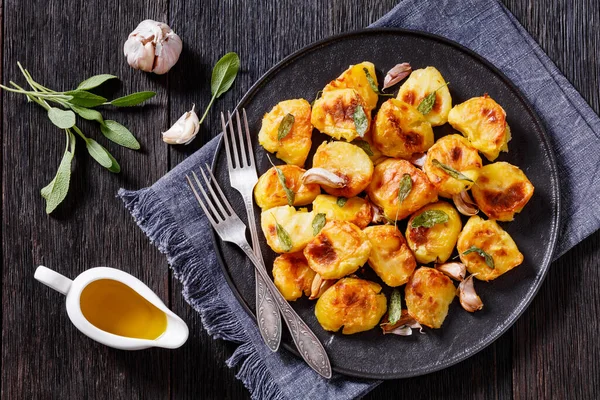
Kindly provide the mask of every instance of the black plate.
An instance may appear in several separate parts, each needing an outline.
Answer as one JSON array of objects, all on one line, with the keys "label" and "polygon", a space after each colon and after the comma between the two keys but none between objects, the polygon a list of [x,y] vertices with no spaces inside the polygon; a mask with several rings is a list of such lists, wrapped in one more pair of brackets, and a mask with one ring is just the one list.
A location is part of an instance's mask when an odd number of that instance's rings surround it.
[{"label": "black plate", "polygon": [[[538,290],[548,269],[556,242],[559,223],[559,194],[556,165],[541,122],[519,91],[502,73],[481,57],[460,45],[440,37],[419,32],[394,29],[370,29],[336,36],[313,44],[289,56],[266,73],[247,93],[238,106],[247,110],[260,175],[270,167],[264,151],[255,138],[260,128],[262,116],[281,100],[303,97],[310,102],[321,89],[349,66],[364,61],[375,63],[379,82],[383,81],[384,73],[397,63],[409,61],[414,69],[434,65],[449,83],[454,105],[486,92],[506,109],[513,137],[509,145],[510,152],[501,154],[498,160],[512,163],[522,168],[535,187],[535,193],[523,212],[513,222],[500,224],[511,234],[525,258],[522,265],[490,283],[475,281],[476,288],[485,305],[484,310],[472,314],[462,310],[456,298],[441,329],[427,329],[425,335],[416,334],[410,337],[384,336],[379,328],[366,332],[347,336],[324,331],[314,317],[314,303],[304,298],[293,303],[294,308],[326,346],[334,371],[351,376],[381,379],[393,379],[421,375],[445,368],[469,357],[489,345],[511,326],[527,307]],[[255,307],[253,269],[240,250],[235,246],[215,238],[215,246],[226,276],[234,292],[252,316]],[[246,215],[241,196],[230,187],[224,151],[219,147],[213,163],[213,170],[237,213],[245,221]],[[276,255],[263,240],[262,249],[267,266],[271,266]],[[283,346],[295,353],[290,337],[284,334]],[[313,150],[325,138],[316,133],[313,137]],[[447,128],[435,128],[436,138],[449,132]],[[257,223],[260,228],[260,210],[255,208]]]}]

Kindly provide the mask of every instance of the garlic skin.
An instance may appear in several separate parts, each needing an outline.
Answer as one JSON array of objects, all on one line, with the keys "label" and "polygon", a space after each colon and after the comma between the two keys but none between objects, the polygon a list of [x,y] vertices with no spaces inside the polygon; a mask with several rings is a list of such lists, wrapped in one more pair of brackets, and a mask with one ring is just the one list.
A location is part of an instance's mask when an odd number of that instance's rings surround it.
[{"label": "garlic skin", "polygon": [[466,190],[452,196],[453,201],[458,211],[462,214],[468,216],[472,216],[478,214],[479,210],[478,206],[476,204]]},{"label": "garlic skin", "polygon": [[460,283],[458,288],[459,294],[459,298],[461,306],[468,312],[474,312],[483,309],[483,304],[480,297],[476,293],[474,288],[473,279],[473,275],[471,275]]},{"label": "garlic skin", "polygon": [[451,278],[458,281],[463,281],[466,275],[466,267],[463,263],[457,262],[447,262],[449,263],[437,264],[435,268]]},{"label": "garlic skin", "polygon": [[309,300],[317,299],[330,287],[338,280],[332,279],[324,279],[318,274],[316,274],[313,280],[311,287],[311,294]]},{"label": "garlic skin", "polygon": [[301,179],[303,184],[308,184],[315,183],[332,188],[342,188],[346,186],[346,181],[342,178],[330,171],[323,168],[311,168],[303,174]]},{"label": "garlic skin", "polygon": [[141,22],[128,37],[123,49],[129,65],[135,69],[139,69],[146,72],[152,72],[158,74],[163,74],[169,71],[170,69],[178,60],[182,50],[182,42],[179,36],[166,24],[156,21],[148,19]]},{"label": "garlic skin", "polygon": [[194,110],[196,105],[193,105],[192,110],[185,113],[176,121],[170,129],[162,133],[163,137],[163,141],[169,144],[182,144],[187,145],[194,139],[198,132],[200,126],[198,117]]}]

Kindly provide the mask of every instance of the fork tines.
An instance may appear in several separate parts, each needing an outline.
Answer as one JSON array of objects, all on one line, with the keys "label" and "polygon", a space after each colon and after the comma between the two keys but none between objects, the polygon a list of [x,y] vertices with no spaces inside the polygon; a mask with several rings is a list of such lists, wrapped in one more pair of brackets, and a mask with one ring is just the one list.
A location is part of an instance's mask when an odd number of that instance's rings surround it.
[{"label": "fork tines", "polygon": [[[228,110],[228,119],[226,124],[224,114],[221,112],[221,119],[223,134],[225,142],[226,150],[232,149],[233,153],[233,157],[230,155],[231,151],[227,151],[227,159],[229,170],[240,168],[250,167],[254,165],[254,157],[251,145],[251,140],[248,125],[247,117],[245,109],[242,109],[246,138],[244,141],[244,139],[239,112],[236,108],[235,113],[238,135],[237,141],[233,125],[232,115]],[[243,148],[244,142],[247,146],[246,150]],[[229,131],[228,133],[227,126],[229,126]],[[238,140],[240,144],[238,145]]]},{"label": "fork tines", "polygon": [[[229,217],[235,214],[229,202],[218,184],[210,184],[217,181],[209,167],[208,164],[204,164],[210,176],[210,180],[207,176],[202,168],[200,168],[204,183],[208,189],[210,196],[206,192],[203,187],[195,172],[191,171],[195,182],[195,186],[194,184],[188,175],[185,176],[195,196],[213,227],[223,222]],[[196,188],[202,193],[203,201],[197,191]],[[216,192],[212,187],[216,187]],[[222,206],[225,205],[227,210]],[[208,208],[204,203],[208,204]],[[217,191],[220,197],[217,195]],[[208,209],[210,209],[210,214]]]}]

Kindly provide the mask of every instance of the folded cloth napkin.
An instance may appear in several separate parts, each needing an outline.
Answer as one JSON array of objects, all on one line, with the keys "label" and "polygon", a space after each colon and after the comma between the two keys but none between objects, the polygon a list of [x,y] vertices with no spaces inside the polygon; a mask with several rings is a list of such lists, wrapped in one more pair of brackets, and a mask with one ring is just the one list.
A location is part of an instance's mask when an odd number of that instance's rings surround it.
[{"label": "folded cloth napkin", "polygon": [[[562,218],[561,237],[555,257],[559,256],[600,227],[600,175],[596,174],[599,168],[600,120],[512,15],[496,0],[405,0],[372,26],[400,27],[423,30],[442,35],[463,44],[486,58],[503,71],[524,93],[545,123],[557,158],[562,192]],[[152,186],[138,191],[122,190],[118,193],[140,227],[167,258],[177,278],[182,281],[184,298],[201,314],[203,326],[213,336],[240,344],[227,363],[230,367],[239,366],[238,377],[251,392],[253,398],[290,399],[294,398],[313,399],[348,399],[362,396],[377,385],[378,381],[351,379],[335,374],[329,382],[321,378],[301,361],[283,349],[274,354],[264,345],[254,321],[244,310],[232,293],[217,262],[212,246],[209,224],[192,197],[185,182],[185,174],[212,160],[219,138],[216,137]]]}]

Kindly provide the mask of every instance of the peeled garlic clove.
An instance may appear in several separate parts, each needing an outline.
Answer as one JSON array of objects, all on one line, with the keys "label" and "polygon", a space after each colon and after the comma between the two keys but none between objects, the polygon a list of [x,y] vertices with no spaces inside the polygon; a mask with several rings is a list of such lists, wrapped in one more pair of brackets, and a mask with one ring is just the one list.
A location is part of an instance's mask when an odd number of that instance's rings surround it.
[{"label": "peeled garlic clove", "polygon": [[435,268],[451,278],[458,281],[463,281],[466,275],[466,267],[463,263],[457,262],[448,262],[450,263],[436,264]]},{"label": "peeled garlic clove", "polygon": [[195,137],[199,130],[199,120],[197,115],[194,110],[196,105],[193,105],[192,109],[181,116],[170,129],[162,133],[163,137],[163,141],[169,144],[189,144]]},{"label": "peeled garlic clove", "polygon": [[453,195],[452,199],[453,199],[455,205],[460,213],[467,216],[472,216],[478,214],[479,210],[476,204],[472,199],[466,190],[465,190],[456,195]]},{"label": "peeled garlic clove", "polygon": [[319,298],[327,289],[333,285],[337,281],[334,279],[324,279],[318,274],[316,274],[313,280],[311,287],[311,294],[309,299],[312,300]]},{"label": "peeled garlic clove", "polygon": [[474,312],[483,309],[483,304],[480,298],[476,293],[474,288],[473,279],[473,275],[471,275],[460,283],[458,288],[459,294],[459,298],[461,306],[468,312]]},{"label": "peeled garlic clove", "polygon": [[311,168],[303,174],[302,179],[302,184],[307,184],[314,183],[333,188],[342,188],[346,186],[345,180],[332,172],[323,168]]},{"label": "peeled garlic clove", "polygon": [[384,79],[383,90],[394,85],[399,82],[406,77],[411,73],[412,69],[409,63],[405,62],[405,63],[398,64],[388,71]]},{"label": "peeled garlic clove", "polygon": [[164,74],[177,62],[182,50],[182,42],[178,35],[173,32],[169,26],[163,23],[152,20],[143,20],[129,36],[123,47],[128,64],[134,68],[149,72],[153,72],[157,74]]},{"label": "peeled garlic clove", "polygon": [[415,153],[417,154],[413,154],[409,160],[412,164],[420,168],[424,168],[422,167],[424,166],[426,161],[427,155],[426,153]]}]

